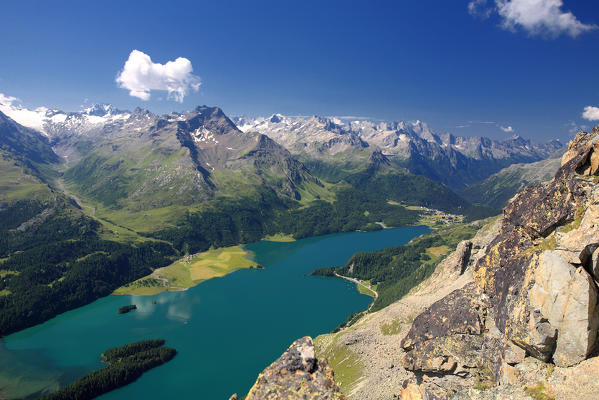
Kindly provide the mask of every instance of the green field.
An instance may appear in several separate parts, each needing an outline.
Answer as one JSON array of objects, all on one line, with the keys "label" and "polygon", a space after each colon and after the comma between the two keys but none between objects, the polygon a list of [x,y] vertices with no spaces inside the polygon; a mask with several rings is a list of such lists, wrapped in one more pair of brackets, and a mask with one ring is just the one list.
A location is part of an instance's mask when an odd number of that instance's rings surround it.
[{"label": "green field", "polygon": [[18,275],[19,273],[18,271],[2,270],[0,270],[0,278],[3,278],[9,275]]},{"label": "green field", "polygon": [[380,329],[382,334],[387,336],[392,335],[398,334],[401,330],[401,320],[397,319],[393,319],[393,320],[388,321],[380,325]]},{"label": "green field", "polygon": [[292,242],[296,240],[297,239],[294,239],[292,235],[288,234],[287,234],[277,233],[279,234],[269,235],[263,238],[264,241],[279,242]]},{"label": "green field", "polygon": [[427,249],[427,252],[431,255],[437,257],[448,254],[453,250],[451,248],[445,245],[441,246],[431,247]]},{"label": "green field", "polygon": [[371,284],[369,280],[365,281],[363,281],[362,284],[358,284],[356,285],[358,289],[361,294],[367,295],[373,298],[376,298],[376,291],[377,285],[375,285],[371,287]]},{"label": "green field", "polygon": [[208,251],[185,257],[166,267],[157,269],[150,275],[130,283],[115,290],[112,294],[119,295],[150,295],[165,291],[173,291],[184,290],[211,278],[220,277],[239,269],[257,267],[256,263],[250,259],[252,253],[239,246],[233,246]]},{"label": "green field", "polygon": [[102,239],[130,243],[137,243],[147,241],[152,239],[138,234],[138,232],[150,232],[175,226],[174,222],[184,216],[186,212],[195,210],[194,207],[175,205],[143,210],[131,210],[127,208],[120,208],[116,210],[90,198],[84,194],[79,193],[75,196],[72,194],[78,189],[73,185],[65,181],[65,194],[68,196],[76,197],[77,202],[82,207],[82,211],[102,224],[102,228],[100,235]]}]

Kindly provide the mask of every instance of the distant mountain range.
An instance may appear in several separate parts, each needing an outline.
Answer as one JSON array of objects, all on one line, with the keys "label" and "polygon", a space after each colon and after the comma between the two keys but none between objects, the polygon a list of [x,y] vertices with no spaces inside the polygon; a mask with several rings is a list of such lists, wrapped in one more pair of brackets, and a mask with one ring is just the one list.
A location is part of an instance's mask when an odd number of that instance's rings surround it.
[{"label": "distant mountain range", "polygon": [[538,161],[546,158],[562,146],[561,142],[554,140],[539,145],[515,135],[501,142],[482,137],[459,137],[448,133],[438,134],[434,132],[423,122],[382,122],[336,118],[310,117],[290,117],[276,114],[268,118],[255,118],[239,117],[233,119],[243,132],[256,131],[267,135],[284,146],[308,165],[312,163],[343,165],[347,168],[359,162],[367,153],[378,150],[395,163],[406,168],[412,173],[425,176],[458,190],[486,178],[492,174],[514,163],[526,163]]},{"label": "distant mountain range", "polygon": [[[267,136],[285,148],[317,177],[335,181],[364,167],[373,152],[379,151],[394,164],[405,168],[415,174],[425,176],[460,191],[513,164],[537,162],[546,158],[563,146],[557,139],[539,145],[516,135],[504,140],[494,140],[483,137],[461,137],[446,133],[440,134],[433,132],[425,122],[388,122],[332,117],[297,117],[275,114],[269,117],[235,117],[230,120],[229,128],[251,134],[258,133]],[[76,157],[67,146],[75,142],[74,138],[107,135],[107,141],[120,130],[141,132],[157,120],[169,123],[182,122],[192,113],[174,113],[158,116],[140,108],[132,112],[119,110],[109,104],[91,106],[79,112],[66,112],[44,108],[29,110],[21,107],[3,106],[0,110],[21,124],[39,131],[48,137],[58,153],[64,156]],[[198,131],[194,140],[208,147],[215,140]]]}]

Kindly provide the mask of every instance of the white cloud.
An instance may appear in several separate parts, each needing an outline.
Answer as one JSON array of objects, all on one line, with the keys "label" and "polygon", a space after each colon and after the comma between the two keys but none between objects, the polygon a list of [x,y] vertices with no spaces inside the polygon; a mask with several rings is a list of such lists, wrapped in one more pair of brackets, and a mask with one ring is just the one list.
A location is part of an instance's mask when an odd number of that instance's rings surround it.
[{"label": "white cloud", "polygon": [[152,62],[150,56],[138,50],[133,50],[130,54],[122,70],[116,79],[119,87],[129,90],[129,95],[145,100],[149,100],[152,90],[156,90],[167,91],[169,100],[170,98],[181,103],[190,90],[196,91],[199,89],[201,82],[200,78],[192,73],[193,69],[191,62],[186,58],[180,57],[175,60],[162,64]]},{"label": "white cloud", "polygon": [[20,100],[15,97],[9,96],[3,95],[5,94],[0,93],[0,105],[13,105],[11,104]]},{"label": "white cloud", "polygon": [[585,119],[590,121],[594,121],[599,120],[599,107],[590,106],[586,106],[581,116]]},{"label": "white cloud", "polygon": [[502,26],[507,29],[513,30],[518,26],[523,28],[532,35],[547,35],[555,37],[564,34],[575,37],[583,33],[597,28],[596,25],[585,24],[578,20],[573,14],[562,9],[563,4],[563,0],[495,0],[498,14],[503,18]]},{"label": "white cloud", "polygon": [[493,9],[487,6],[488,0],[471,0],[468,5],[468,10],[471,15],[477,17],[484,19],[489,18],[493,10]]},{"label": "white cloud", "polygon": [[500,126],[500,129],[505,132],[507,133],[511,133],[515,131],[514,130],[512,126]]}]

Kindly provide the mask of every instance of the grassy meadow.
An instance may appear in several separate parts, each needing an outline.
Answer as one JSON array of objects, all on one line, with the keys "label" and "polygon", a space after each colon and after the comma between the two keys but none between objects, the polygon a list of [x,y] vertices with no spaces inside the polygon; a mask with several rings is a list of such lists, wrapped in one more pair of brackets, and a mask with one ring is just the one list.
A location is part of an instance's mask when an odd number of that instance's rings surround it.
[{"label": "grassy meadow", "polygon": [[150,295],[165,291],[185,290],[211,278],[220,277],[239,269],[257,267],[256,263],[250,259],[252,253],[239,246],[221,248],[187,256],[166,267],[157,269],[150,275],[130,283],[115,290],[113,294],[118,295]]}]

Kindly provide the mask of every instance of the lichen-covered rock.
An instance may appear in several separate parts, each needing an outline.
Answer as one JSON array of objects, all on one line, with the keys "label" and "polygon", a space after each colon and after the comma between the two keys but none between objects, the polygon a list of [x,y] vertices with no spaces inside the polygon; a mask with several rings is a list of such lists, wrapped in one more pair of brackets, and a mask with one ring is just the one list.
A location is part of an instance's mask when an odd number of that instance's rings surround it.
[{"label": "lichen-covered rock", "polygon": [[495,365],[495,358],[501,350],[503,344],[498,340],[489,336],[460,334],[453,334],[419,342],[414,345],[412,349],[408,351],[402,360],[402,366],[408,370],[438,374],[450,374],[460,376],[470,376],[479,369],[487,369],[491,372]]},{"label": "lichen-covered rock", "polygon": [[[594,346],[596,341],[598,320],[596,309],[597,293],[596,285],[580,265],[592,271],[592,255],[599,245],[599,210],[594,202],[592,192],[599,190],[592,180],[580,178],[580,171],[587,171],[590,160],[588,156],[594,147],[592,135],[580,134],[568,157],[552,182],[529,188],[514,198],[504,211],[504,225],[487,254],[475,267],[474,275],[475,281],[488,297],[489,311],[503,337],[523,347],[532,355],[544,361],[553,360],[560,365],[572,365],[586,358]],[[575,219],[581,210],[586,210],[582,219],[578,227]]]},{"label": "lichen-covered rock", "polygon": [[597,290],[589,274],[582,268],[577,268],[567,262],[556,251],[545,251],[538,256],[537,266],[534,272],[535,282],[528,296],[532,312],[539,312],[542,318],[546,320],[554,333],[551,341],[555,348],[553,355],[553,360],[557,366],[571,366],[583,360],[589,355],[595,344],[599,322],[597,303]]},{"label": "lichen-covered rock", "polygon": [[480,335],[482,333],[484,324],[484,310],[486,306],[480,292],[474,283],[472,283],[461,289],[456,290],[440,300],[434,303],[423,312],[415,318],[410,330],[406,336],[402,341],[402,347],[409,351],[415,344],[432,339],[458,334]]},{"label": "lichen-covered rock", "polygon": [[581,132],[577,134],[573,140],[571,140],[568,146],[568,150],[562,157],[562,166],[567,164],[568,162],[577,157],[584,152],[587,148],[589,143],[592,139],[595,133],[595,128],[591,134],[585,132]]},{"label": "lichen-covered rock", "polygon": [[333,380],[333,372],[326,362],[315,359],[314,345],[311,337],[303,337],[292,344],[285,353],[262,372],[246,397],[247,400],[340,400],[345,398]]},{"label": "lichen-covered rock", "polygon": [[522,229],[533,239],[545,237],[554,230],[557,226],[562,225],[567,221],[572,219],[574,215],[571,196],[566,185],[558,184],[542,184],[534,186],[530,186],[513,198],[511,202],[506,205],[504,212],[506,222],[517,228]]}]

